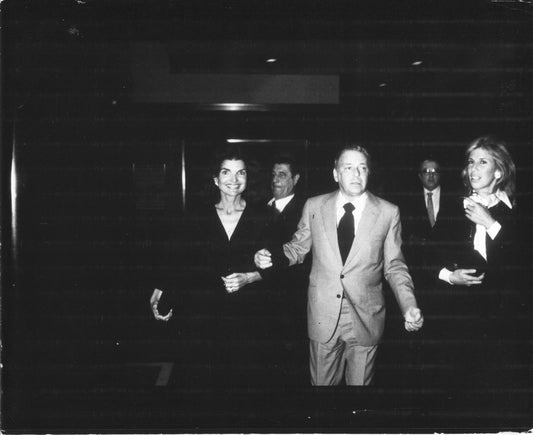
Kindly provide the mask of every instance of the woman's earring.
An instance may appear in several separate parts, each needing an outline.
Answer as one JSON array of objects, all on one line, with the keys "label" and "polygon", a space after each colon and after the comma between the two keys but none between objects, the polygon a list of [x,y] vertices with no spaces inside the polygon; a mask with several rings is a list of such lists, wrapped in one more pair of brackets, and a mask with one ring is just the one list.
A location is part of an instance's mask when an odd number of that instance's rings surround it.
[{"label": "woman's earring", "polygon": [[501,177],[501,173],[499,171],[495,171],[495,174],[494,175],[496,179],[500,179]]}]

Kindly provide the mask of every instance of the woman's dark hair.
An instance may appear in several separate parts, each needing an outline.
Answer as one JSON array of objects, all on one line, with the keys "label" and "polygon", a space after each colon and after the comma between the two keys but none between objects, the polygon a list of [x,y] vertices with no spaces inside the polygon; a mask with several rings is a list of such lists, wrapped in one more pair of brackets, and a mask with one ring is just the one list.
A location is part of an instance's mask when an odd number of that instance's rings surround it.
[{"label": "woman's dark hair", "polygon": [[217,177],[220,171],[221,165],[225,160],[240,160],[244,162],[246,169],[249,163],[247,157],[239,146],[231,144],[217,150],[214,154],[209,168],[211,179]]},{"label": "woman's dark hair", "polygon": [[205,185],[205,197],[207,202],[216,201],[219,199],[219,190],[213,182],[213,178],[217,177],[220,171],[221,165],[225,160],[240,160],[244,162],[245,167],[247,174],[247,186],[242,195],[248,201],[257,202],[260,196],[261,188],[261,180],[258,176],[259,170],[259,166],[255,158],[253,158],[237,144],[228,144],[224,142],[217,145],[211,159],[208,169],[208,179]]},{"label": "woman's dark hair", "polygon": [[476,149],[482,149],[488,152],[494,160],[496,168],[502,176],[497,180],[495,187],[500,190],[506,192],[512,202],[514,201],[515,191],[516,168],[512,158],[508,150],[505,142],[493,136],[484,136],[474,140],[468,147],[465,153],[465,165],[462,171],[462,177],[464,185],[469,189],[469,195],[472,191],[467,171],[469,155]]}]

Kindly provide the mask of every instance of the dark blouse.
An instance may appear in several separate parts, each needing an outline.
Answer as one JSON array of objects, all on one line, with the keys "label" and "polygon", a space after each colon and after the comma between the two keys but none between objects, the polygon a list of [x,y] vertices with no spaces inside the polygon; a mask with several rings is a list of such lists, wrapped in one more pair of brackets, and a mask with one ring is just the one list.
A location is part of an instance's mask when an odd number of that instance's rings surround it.
[{"label": "dark blouse", "polygon": [[225,290],[221,277],[238,272],[251,272],[256,271],[254,260],[254,254],[261,246],[262,235],[264,226],[264,220],[252,206],[247,205],[240,218],[230,240],[228,237],[216,210],[213,205],[202,213],[195,217],[195,234],[193,239],[196,244],[194,256],[195,257],[194,268],[199,268],[201,273],[198,278],[212,291],[217,295],[227,297],[239,296],[242,290],[252,291],[255,284],[248,285],[234,294],[229,295]]},{"label": "dark blouse", "polygon": [[190,215],[187,220],[187,224],[177,228],[173,235],[169,234],[168,249],[154,256],[154,260],[160,264],[154,265],[155,277],[152,285],[164,291],[160,305],[163,315],[172,307],[180,325],[202,324],[201,329],[206,337],[234,335],[235,331],[253,330],[260,320],[252,318],[262,311],[263,285],[261,281],[246,285],[236,292],[230,294],[226,291],[221,277],[236,273],[255,272],[254,253],[263,247],[262,236],[264,231],[265,219],[253,206],[247,204],[229,240],[214,205],[208,206]]},{"label": "dark blouse", "polygon": [[261,281],[247,285],[233,293],[227,293],[221,278],[232,273],[255,271],[254,253],[262,247],[263,219],[248,202],[229,240],[213,204],[188,217],[187,224],[178,229],[167,243],[176,249],[166,250],[163,256],[159,254],[160,268],[156,281],[164,292],[160,304],[160,312],[165,315],[170,307],[175,315],[169,324],[176,328],[174,333],[180,344],[179,357],[187,371],[185,377],[212,385],[253,385],[258,379],[253,377],[254,358],[258,357],[257,343],[266,327],[263,285]]}]

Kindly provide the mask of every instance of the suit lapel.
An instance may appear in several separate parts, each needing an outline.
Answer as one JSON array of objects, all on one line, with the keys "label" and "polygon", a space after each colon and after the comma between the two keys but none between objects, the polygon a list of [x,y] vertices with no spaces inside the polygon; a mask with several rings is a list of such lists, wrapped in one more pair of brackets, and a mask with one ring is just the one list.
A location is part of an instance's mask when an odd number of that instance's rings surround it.
[{"label": "suit lapel", "polygon": [[431,227],[429,220],[428,211],[425,201],[426,201],[425,195],[425,191],[424,190],[420,200],[420,196],[417,196],[417,202],[419,213],[417,215],[423,217],[421,225],[425,225],[423,226],[427,228],[425,229],[430,231]]},{"label": "suit lapel", "polygon": [[336,200],[338,191],[331,194],[324,202],[321,207],[321,212],[327,238],[336,257],[336,261],[342,264],[338,243],[337,233],[336,210]]},{"label": "suit lapel", "polygon": [[367,192],[367,200],[353,241],[351,249],[346,260],[345,266],[349,264],[351,260],[355,257],[358,251],[358,246],[368,241],[368,237],[371,233],[372,229],[375,225],[379,214],[379,209],[376,198],[369,192]]}]

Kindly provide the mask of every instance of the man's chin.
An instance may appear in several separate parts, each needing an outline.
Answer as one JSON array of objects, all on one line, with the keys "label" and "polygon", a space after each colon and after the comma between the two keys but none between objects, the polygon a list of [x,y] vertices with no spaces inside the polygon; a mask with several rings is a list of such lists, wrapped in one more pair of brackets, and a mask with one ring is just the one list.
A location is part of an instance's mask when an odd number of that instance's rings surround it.
[{"label": "man's chin", "polygon": [[360,188],[356,189],[349,189],[351,190],[347,193],[351,196],[360,196],[363,192],[364,194],[364,190]]}]

